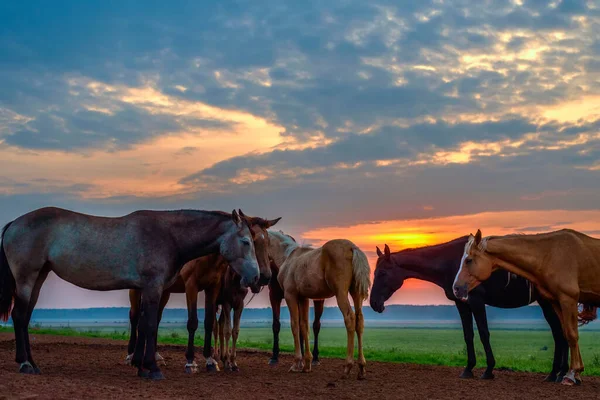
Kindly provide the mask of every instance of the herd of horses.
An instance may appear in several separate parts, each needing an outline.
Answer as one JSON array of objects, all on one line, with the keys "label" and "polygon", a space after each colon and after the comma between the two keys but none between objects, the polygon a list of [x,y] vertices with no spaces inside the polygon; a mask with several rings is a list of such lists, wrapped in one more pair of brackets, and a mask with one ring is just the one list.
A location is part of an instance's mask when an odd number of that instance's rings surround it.
[{"label": "herd of horses", "polygon": [[[370,296],[370,305],[376,312],[384,312],[384,303],[410,278],[429,281],[442,288],[449,299],[455,302],[462,322],[468,359],[461,378],[472,378],[475,361],[473,318],[486,354],[487,367],[481,379],[493,379],[495,363],[486,316],[486,305],[504,308],[522,307],[537,301],[552,331],[555,347],[552,369],[546,380],[571,385],[580,384],[583,365],[578,345],[578,325],[594,319],[600,298],[600,240],[567,229],[543,234],[482,237],[481,231],[443,244],[392,252],[386,243],[383,253],[379,248],[372,289],[369,264],[365,254],[351,241],[339,239],[329,241],[319,248],[299,245],[293,237],[280,231],[269,230],[282,218],[272,220],[247,216],[240,210],[231,212],[190,210],[168,211],[137,211],[122,217],[98,217],[52,207],[31,211],[7,224],[3,229],[0,250],[0,317],[6,321],[10,315],[14,326],[17,362],[21,373],[39,374],[40,370],[32,358],[28,327],[41,287],[50,271],[76,286],[92,290],[129,289],[131,333],[126,361],[138,369],[138,376],[158,380],[164,378],[158,364],[164,361],[157,351],[157,333],[163,310],[172,293],[185,293],[188,312],[188,340],[185,369],[188,373],[196,372],[194,337],[198,327],[197,302],[199,292],[203,291],[205,298],[204,342],[203,354],[208,372],[219,370],[219,358],[225,370],[237,371],[236,344],[240,328],[240,320],[249,290],[256,294],[267,285],[273,314],[273,349],[269,364],[278,364],[281,302],[286,299],[294,342],[294,360],[290,372],[309,372],[319,361],[318,338],[325,299],[335,297],[347,330],[347,354],[343,376],[347,377],[353,368],[355,339],[358,347],[358,379],[365,379],[366,362],[363,352],[364,319],[361,304]],[[312,298],[314,306],[313,349],[309,349],[309,302]]]}]

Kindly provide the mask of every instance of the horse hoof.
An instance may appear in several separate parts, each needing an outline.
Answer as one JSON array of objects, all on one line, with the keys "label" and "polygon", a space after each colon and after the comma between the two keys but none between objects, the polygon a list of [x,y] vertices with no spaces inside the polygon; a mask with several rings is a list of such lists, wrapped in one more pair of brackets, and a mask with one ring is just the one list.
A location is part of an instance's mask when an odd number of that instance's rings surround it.
[{"label": "horse hoof", "polygon": [[40,368],[36,366],[34,368],[34,374],[36,375],[40,375],[42,374]]},{"label": "horse hoof", "polygon": [[464,379],[470,379],[474,378],[474,376],[471,370],[469,370],[465,369],[461,374],[459,377],[459,378]]},{"label": "horse hoof", "polygon": [[313,360],[312,363],[313,366],[318,366],[322,363],[318,360]]},{"label": "horse hoof", "polygon": [[148,378],[149,376],[149,372],[145,370],[138,370],[137,375],[138,377],[143,378]]},{"label": "horse hoof", "polygon": [[558,376],[555,374],[551,374],[547,376],[543,381],[544,382],[556,383],[558,380]]},{"label": "horse hoof", "polygon": [[493,373],[485,371],[480,377],[480,379],[485,380],[493,380],[495,377]]},{"label": "horse hoof", "polygon": [[359,373],[357,377],[357,380],[365,380],[366,378],[366,374],[362,373]]},{"label": "horse hoof", "polygon": [[198,367],[194,365],[186,365],[185,368],[185,373],[188,374],[194,374],[198,372]]},{"label": "horse hoof", "polygon": [[153,381],[155,381],[164,380],[165,378],[162,372],[160,371],[153,371],[148,374],[148,378]]},{"label": "horse hoof", "polygon": [[21,365],[21,367],[19,369],[19,373],[31,375],[36,375],[36,373],[35,369],[31,364],[27,363],[28,364]]},{"label": "horse hoof", "polygon": [[215,364],[207,364],[206,367],[206,371],[210,373],[213,372],[217,372],[218,370],[217,365]]},{"label": "horse hoof", "polygon": [[238,366],[237,365],[233,365],[232,367],[231,365],[231,371],[234,372],[239,372],[240,370]]},{"label": "horse hoof", "polygon": [[272,358],[270,358],[268,362],[269,365],[274,366],[278,364],[278,359]]},{"label": "horse hoof", "polygon": [[575,382],[569,378],[568,377],[564,377],[561,383],[562,385],[567,386],[571,386],[575,385]]}]

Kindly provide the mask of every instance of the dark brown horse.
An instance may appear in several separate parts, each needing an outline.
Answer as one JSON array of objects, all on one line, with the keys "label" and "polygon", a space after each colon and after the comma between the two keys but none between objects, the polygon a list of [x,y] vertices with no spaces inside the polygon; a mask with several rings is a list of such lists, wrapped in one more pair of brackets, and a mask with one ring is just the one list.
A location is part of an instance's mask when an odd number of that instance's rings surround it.
[{"label": "dark brown horse", "polygon": [[[197,305],[198,293],[203,290],[205,294],[205,311],[204,326],[205,334],[203,354],[206,361],[206,367],[208,371],[214,371],[218,369],[217,362],[213,359],[211,340],[213,332],[218,296],[222,290],[224,278],[229,265],[226,259],[218,254],[197,258],[187,263],[180,272],[174,284],[164,291],[161,299],[159,311],[159,324],[164,309],[172,293],[185,293],[188,313],[187,327],[189,336],[186,357],[185,371],[189,373],[197,372],[197,366],[195,362],[194,339],[198,326]],[[267,229],[277,223],[281,218],[270,220],[254,217],[248,217],[239,212],[250,228],[260,271],[260,279],[256,284],[250,285],[253,292],[259,292],[260,286],[269,282],[271,275],[269,264]],[[131,331],[128,351],[127,362],[131,359],[137,337],[137,329],[140,312],[141,291],[136,290],[130,290],[130,315]],[[238,274],[237,284],[241,290],[249,291],[246,287],[242,287],[240,278]],[[157,352],[157,360],[163,360]]]},{"label": "dark brown horse", "polygon": [[141,314],[138,338],[131,363],[138,368],[138,375],[155,379],[164,378],[155,360],[155,342],[160,300],[164,289],[174,282],[178,273],[187,261],[209,254],[220,253],[242,277],[244,286],[259,280],[259,270],[249,227],[235,210],[230,214],[221,212],[192,210],[170,211],[138,211],[122,217],[114,218],[91,216],[57,208],[43,208],[24,215],[9,223],[3,230],[0,251],[0,316],[7,318],[14,300],[12,314],[16,344],[16,359],[22,373],[39,373],[39,369],[33,360],[29,343],[28,325],[42,285],[49,272],[53,271],[61,278],[77,286],[92,290],[140,289],[142,293]]},{"label": "dark brown horse", "polygon": [[487,359],[487,368],[482,376],[483,380],[492,378],[495,361],[491,346],[485,306],[489,305],[501,308],[515,308],[530,305],[534,300],[538,302],[551,329],[555,344],[554,359],[552,370],[546,380],[551,382],[560,381],[568,370],[568,345],[562,333],[559,319],[549,303],[542,298],[537,290],[525,279],[499,271],[493,274],[490,279],[472,291],[467,302],[462,302],[454,295],[452,287],[468,237],[465,236],[446,243],[392,253],[386,244],[383,254],[378,248],[378,259],[375,272],[375,278],[370,300],[371,307],[377,312],[383,312],[384,303],[396,291],[400,289],[406,279],[417,279],[431,282],[443,289],[448,299],[454,302],[458,310],[462,323],[468,358],[467,365],[460,377],[465,378],[473,377],[472,369],[477,364],[473,340],[474,336],[473,317],[477,325],[479,334]]}]

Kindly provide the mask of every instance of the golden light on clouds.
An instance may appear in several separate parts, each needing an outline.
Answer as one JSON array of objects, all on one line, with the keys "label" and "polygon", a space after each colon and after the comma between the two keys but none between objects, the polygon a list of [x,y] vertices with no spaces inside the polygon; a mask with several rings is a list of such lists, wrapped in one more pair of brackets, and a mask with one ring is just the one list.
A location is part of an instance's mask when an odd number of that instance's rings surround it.
[{"label": "golden light on clouds", "polygon": [[545,107],[542,109],[542,114],[545,118],[562,122],[577,122],[581,120],[586,121],[594,121],[600,118],[600,95],[589,95],[560,103],[556,105]]}]

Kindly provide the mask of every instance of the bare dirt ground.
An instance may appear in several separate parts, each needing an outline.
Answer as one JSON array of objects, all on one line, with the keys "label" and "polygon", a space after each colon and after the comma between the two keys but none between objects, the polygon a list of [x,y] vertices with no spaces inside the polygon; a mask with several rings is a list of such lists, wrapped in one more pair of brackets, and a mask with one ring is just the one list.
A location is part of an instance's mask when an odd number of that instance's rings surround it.
[{"label": "bare dirt ground", "polygon": [[309,374],[293,374],[287,372],[292,360],[289,355],[282,356],[279,366],[273,367],[267,366],[268,354],[264,352],[240,351],[237,356],[241,372],[200,373],[190,376],[183,372],[184,360],[184,348],[179,346],[160,346],[160,351],[167,361],[167,367],[162,368],[167,380],[153,382],[138,378],[135,369],[123,364],[126,351],[125,342],[100,339],[77,338],[30,334],[33,354],[43,374],[39,376],[28,376],[17,373],[17,365],[14,361],[14,342],[12,334],[0,334],[0,399],[71,399],[114,398],[195,399],[199,398],[222,399],[282,399],[307,398],[352,399],[529,399],[552,398],[587,399],[600,398],[600,377],[584,377],[584,385],[577,387],[567,387],[542,382],[543,375],[497,371],[495,381],[459,380],[460,368],[374,362],[368,362],[366,381],[356,381],[356,366],[351,379],[340,379],[344,361],[336,359],[326,359]]}]

